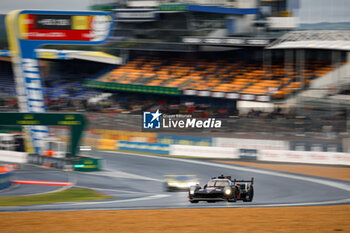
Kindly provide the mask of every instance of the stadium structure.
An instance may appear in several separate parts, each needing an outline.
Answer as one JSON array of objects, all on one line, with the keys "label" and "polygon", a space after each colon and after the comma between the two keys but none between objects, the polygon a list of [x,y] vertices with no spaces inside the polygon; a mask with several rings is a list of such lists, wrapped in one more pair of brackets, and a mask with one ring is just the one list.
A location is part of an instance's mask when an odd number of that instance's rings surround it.
[{"label": "stadium structure", "polygon": [[[349,31],[300,31],[296,12],[299,7],[298,1],[242,0],[228,0],[176,1],[129,0],[125,1],[97,1],[90,9],[109,11],[115,18],[116,23],[111,39],[98,49],[107,53],[103,55],[90,51],[63,50],[54,46],[36,51],[41,60],[47,88],[48,106],[49,111],[90,111],[92,134],[104,137],[100,130],[109,129],[135,131],[135,136],[104,136],[108,139],[159,142],[141,133],[141,115],[142,111],[159,109],[164,113],[190,113],[200,117],[222,117],[225,122],[223,129],[204,132],[214,136],[260,138],[275,138],[285,137],[295,143],[289,148],[311,150],[316,143],[315,150],[347,151],[349,100],[350,81],[349,52]],[[8,59],[9,54],[5,49],[2,53],[2,70],[1,85],[7,97],[14,97],[13,82],[7,81],[12,74]],[[203,131],[192,131],[193,136],[203,135]],[[2,106],[7,108],[10,98],[6,99]],[[173,134],[182,134],[174,130]]]}]

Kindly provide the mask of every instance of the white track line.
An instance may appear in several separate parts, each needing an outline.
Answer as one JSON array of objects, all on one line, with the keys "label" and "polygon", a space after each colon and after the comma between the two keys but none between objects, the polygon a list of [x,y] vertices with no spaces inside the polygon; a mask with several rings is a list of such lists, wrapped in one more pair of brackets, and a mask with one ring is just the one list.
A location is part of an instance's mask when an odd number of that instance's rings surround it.
[{"label": "white track line", "polygon": [[75,202],[71,202],[59,203],[51,204],[37,205],[42,207],[47,206],[60,205],[58,206],[70,205],[68,206],[76,205],[74,206],[81,205],[90,205],[105,204],[116,203],[131,202],[138,201],[151,200],[155,199],[164,198],[169,196],[171,195],[161,194],[156,194],[158,195],[154,195],[142,197],[133,198],[120,200],[106,201],[102,201],[104,200],[99,201],[91,202],[93,201]]},{"label": "white track line", "polygon": [[144,192],[128,191],[126,190],[111,189],[101,188],[97,188],[85,186],[76,186],[74,187],[84,188],[96,190],[106,191],[120,193],[120,192],[123,193],[135,194],[146,193]]},{"label": "white track line", "polygon": [[89,175],[106,176],[110,177],[123,178],[133,179],[144,180],[155,181],[159,182],[163,182],[163,180],[151,178],[150,177],[142,176],[131,173],[123,172],[118,170],[112,171],[114,170],[103,170],[105,171],[97,172],[93,172],[89,173]]},{"label": "white track line", "polygon": [[105,201],[99,202],[86,202],[84,203],[80,202],[76,203],[72,203],[72,205],[84,205],[89,204],[87,205],[100,204],[116,203],[127,202],[140,201],[156,199],[168,197],[169,195],[162,194],[159,194],[155,195],[143,197],[134,198],[122,200]]}]

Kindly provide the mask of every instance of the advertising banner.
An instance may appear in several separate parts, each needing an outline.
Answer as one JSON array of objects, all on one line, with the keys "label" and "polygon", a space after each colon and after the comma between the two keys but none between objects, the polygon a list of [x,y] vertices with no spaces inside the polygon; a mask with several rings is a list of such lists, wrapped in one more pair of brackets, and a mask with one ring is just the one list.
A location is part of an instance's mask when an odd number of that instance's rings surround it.
[{"label": "advertising banner", "polygon": [[346,153],[328,152],[321,152],[299,151],[277,150],[260,150],[258,153],[258,160],[263,161],[283,162],[302,163],[320,164],[339,165],[350,165],[350,154]]},{"label": "advertising banner", "polygon": [[243,149],[247,149],[266,150],[289,150],[289,144],[287,141],[275,140],[263,140],[249,139],[231,138],[227,138],[217,137],[213,139],[213,146],[220,147],[229,147]]},{"label": "advertising banner", "polygon": [[[110,33],[113,24],[113,20],[112,16],[105,12],[73,11],[50,11],[28,10],[15,10],[6,15],[6,27],[12,62],[16,84],[16,89],[20,112],[39,113],[47,112],[44,100],[43,87],[38,59],[35,50],[43,45],[50,44],[71,44],[96,45],[105,42]],[[26,126],[25,129],[27,133],[26,144],[33,148],[38,155],[42,152],[43,144],[43,139],[48,137],[48,128],[45,126],[36,125],[34,126]]]},{"label": "advertising banner", "polygon": [[125,141],[119,141],[118,144],[119,150],[133,151],[138,152],[142,152],[159,154],[163,154],[168,155],[170,151],[170,145],[166,144],[154,143],[131,142]]},{"label": "advertising banner", "polygon": [[162,134],[158,134],[157,140],[158,142],[159,143],[174,144],[185,145],[204,146],[212,146],[212,138],[210,137],[208,137],[192,136],[180,135]]},{"label": "advertising banner", "polygon": [[105,139],[98,139],[98,144],[97,148],[101,150],[113,150],[117,149],[116,142],[115,140]]},{"label": "advertising banner", "polygon": [[234,159],[238,159],[239,157],[239,150],[234,148],[215,147],[199,146],[193,146],[175,145],[171,145],[171,155],[184,156],[196,157],[203,158],[217,158]]},{"label": "advertising banner", "polygon": [[157,19],[158,17],[158,13],[154,10],[156,9],[138,8],[134,8],[130,9],[115,9],[115,17],[118,22],[142,22],[153,21]]}]

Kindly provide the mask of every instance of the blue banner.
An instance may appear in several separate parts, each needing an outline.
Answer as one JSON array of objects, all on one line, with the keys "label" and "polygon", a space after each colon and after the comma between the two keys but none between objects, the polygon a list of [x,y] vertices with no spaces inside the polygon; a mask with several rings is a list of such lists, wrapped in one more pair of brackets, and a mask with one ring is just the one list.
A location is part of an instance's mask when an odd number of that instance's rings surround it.
[{"label": "blue banner", "polygon": [[161,154],[169,155],[170,151],[170,146],[169,144],[153,143],[133,142],[127,141],[119,141],[118,146],[119,150],[133,151],[150,153]]},{"label": "blue banner", "polygon": [[212,146],[212,139],[211,137],[191,136],[180,135],[162,134],[158,134],[157,138],[157,142],[160,143],[173,144],[184,145],[203,146]]}]

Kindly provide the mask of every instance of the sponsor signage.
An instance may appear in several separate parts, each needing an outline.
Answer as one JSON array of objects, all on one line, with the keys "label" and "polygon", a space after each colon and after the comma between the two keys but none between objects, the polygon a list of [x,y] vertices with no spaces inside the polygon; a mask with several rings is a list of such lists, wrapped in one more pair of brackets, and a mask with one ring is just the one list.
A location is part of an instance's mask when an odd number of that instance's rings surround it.
[{"label": "sponsor signage", "polygon": [[338,142],[326,142],[318,141],[320,142],[314,141],[290,141],[290,150],[299,151],[314,151],[333,152],[343,152],[342,143]]},{"label": "sponsor signage", "polygon": [[[45,44],[74,44],[93,45],[103,43],[107,38],[112,28],[113,22],[112,16],[105,12],[73,11],[48,11],[26,10],[17,10],[9,13],[6,17],[6,26],[13,68],[16,81],[16,87],[20,112],[42,113],[46,111],[43,94],[43,90],[37,54],[36,49]],[[48,128],[45,126],[37,126],[37,124],[21,124],[24,125],[34,125],[25,128],[32,141],[32,144],[36,153],[40,153],[43,145],[41,142],[43,138],[48,137]],[[43,54],[43,55],[55,58],[55,54]],[[66,125],[73,122],[65,121],[60,125]]]},{"label": "sponsor signage", "polygon": [[184,90],[182,91],[183,95],[189,95],[205,97],[223,98],[237,100],[255,101],[262,102],[267,102],[271,101],[271,97],[266,95],[260,95],[244,94],[234,93],[218,92],[206,91],[188,90]]},{"label": "sponsor signage", "polygon": [[211,96],[217,98],[224,98],[225,97],[225,93],[223,92],[212,92]]},{"label": "sponsor signage", "polygon": [[86,157],[80,157],[79,159],[75,160],[73,160],[73,165],[74,171],[97,171],[101,170],[102,166],[101,159],[92,158]]},{"label": "sponsor signage", "polygon": [[220,147],[228,147],[244,149],[255,150],[288,150],[289,148],[289,144],[287,141],[273,140],[263,140],[249,139],[233,138],[229,138],[217,137],[213,139],[213,146]]},{"label": "sponsor signage", "polygon": [[211,146],[212,144],[212,138],[210,137],[191,136],[183,135],[162,134],[158,134],[157,139],[158,142],[161,143],[172,144],[187,145],[206,146]]},{"label": "sponsor signage", "polygon": [[29,113],[0,113],[0,125],[14,125],[29,126],[34,125],[32,129],[32,140],[35,146],[42,146],[40,140],[47,137],[46,126],[51,125],[62,126],[66,126],[71,127],[71,140],[70,147],[68,156],[75,156],[77,152],[78,145],[82,135],[86,122],[85,118],[83,115],[75,113],[64,114],[58,113]]},{"label": "sponsor signage", "polygon": [[143,85],[125,84],[108,82],[90,81],[89,81],[83,86],[89,87],[102,89],[115,90],[121,91],[136,92],[160,94],[173,95],[180,95],[181,91],[176,88],[172,87],[152,86]]},{"label": "sponsor signage", "polygon": [[255,149],[239,149],[239,155],[240,159],[251,160],[257,160],[257,155],[258,151]]},{"label": "sponsor signage", "polygon": [[263,38],[252,38],[232,37],[211,38],[203,37],[183,37],[182,40],[183,43],[191,44],[206,45],[212,45],[239,46],[245,46],[250,47],[248,46],[259,47],[264,47],[270,44],[272,41],[271,39]]},{"label": "sponsor signage", "polygon": [[322,164],[347,165],[350,165],[350,154],[346,153],[330,152],[320,152],[300,151],[278,150],[260,150],[258,153],[258,160],[264,161],[285,162],[301,163]]},{"label": "sponsor signage", "polygon": [[10,51],[6,50],[0,50],[0,56],[8,57],[11,56]]},{"label": "sponsor signage", "polygon": [[236,93],[226,93],[225,98],[232,99],[239,99],[240,95]]},{"label": "sponsor signage", "polygon": [[238,159],[239,157],[239,153],[238,149],[232,148],[215,147],[201,146],[197,146],[175,145],[171,145],[171,150],[170,154],[172,155],[183,156],[187,156],[203,158],[221,158],[234,159]]},{"label": "sponsor signage", "polygon": [[152,21],[157,19],[158,13],[153,9],[116,9],[115,12],[115,17],[118,22],[123,21]]},{"label": "sponsor signage", "polygon": [[180,4],[171,4],[167,5],[160,5],[156,8],[160,11],[187,11],[188,9],[188,5]]},{"label": "sponsor signage", "polygon": [[195,90],[184,90],[183,93],[185,95],[196,95],[197,91]]},{"label": "sponsor signage", "polygon": [[105,39],[109,33],[112,19],[109,15],[78,15],[56,14],[47,14],[34,13],[30,14],[21,14],[19,18],[20,30],[20,39],[37,40],[53,40],[76,41],[100,41]]},{"label": "sponsor signage", "polygon": [[300,151],[278,150],[251,150],[243,149],[245,150],[240,150],[236,148],[218,147],[197,146],[175,145],[170,145],[170,155],[179,156],[186,156],[202,158],[216,158],[239,159],[252,159],[262,161],[287,162],[298,163],[323,164],[346,165],[350,165],[350,153],[325,152],[310,152]]},{"label": "sponsor signage", "polygon": [[164,154],[168,155],[170,151],[170,145],[166,144],[156,143],[133,142],[125,141],[120,141],[119,140],[118,145],[119,150],[133,151],[150,153],[163,154]]}]

